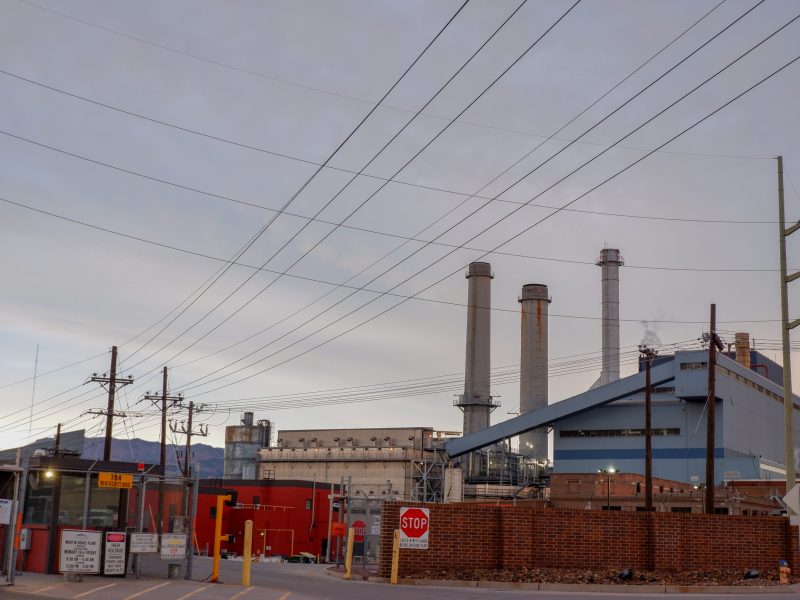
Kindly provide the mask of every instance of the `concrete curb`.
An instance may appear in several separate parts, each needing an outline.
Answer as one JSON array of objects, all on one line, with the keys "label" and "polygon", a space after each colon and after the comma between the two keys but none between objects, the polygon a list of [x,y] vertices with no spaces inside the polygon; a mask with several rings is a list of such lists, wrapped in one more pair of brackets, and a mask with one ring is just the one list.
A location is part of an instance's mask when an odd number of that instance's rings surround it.
[{"label": "concrete curb", "polygon": [[[602,584],[571,584],[494,581],[450,580],[412,579],[405,578],[398,581],[398,585],[429,587],[474,588],[504,590],[574,592],[663,594],[800,594],[800,584],[785,586],[676,586],[652,585]],[[353,573],[353,580],[389,584],[388,578]],[[329,568],[326,573],[340,579],[344,579],[344,573]]]}]

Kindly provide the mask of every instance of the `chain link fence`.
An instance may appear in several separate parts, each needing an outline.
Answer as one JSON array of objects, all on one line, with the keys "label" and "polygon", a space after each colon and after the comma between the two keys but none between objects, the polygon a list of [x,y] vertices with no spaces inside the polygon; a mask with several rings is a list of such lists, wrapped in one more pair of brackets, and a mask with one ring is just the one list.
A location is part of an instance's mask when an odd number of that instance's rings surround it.
[{"label": "chain link fence", "polygon": [[177,568],[168,565],[182,565],[190,572],[194,533],[192,525],[199,481],[178,476],[163,476],[146,472],[122,472],[89,468],[67,468],[55,465],[37,465],[25,469],[20,492],[25,497],[20,512],[21,529],[14,562],[18,570],[52,574],[59,573],[98,573],[106,575],[123,575],[129,572],[138,572],[138,555],[159,553],[165,558],[163,571],[177,576]]}]

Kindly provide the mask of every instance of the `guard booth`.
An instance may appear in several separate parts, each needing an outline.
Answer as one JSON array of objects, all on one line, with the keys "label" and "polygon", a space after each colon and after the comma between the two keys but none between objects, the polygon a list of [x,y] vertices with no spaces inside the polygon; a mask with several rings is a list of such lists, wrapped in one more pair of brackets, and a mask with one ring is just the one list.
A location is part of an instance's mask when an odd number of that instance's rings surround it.
[{"label": "guard booth", "polygon": [[62,456],[35,456],[30,458],[26,476],[20,485],[24,491],[20,543],[16,566],[19,570],[51,574],[59,572],[59,550],[62,530],[134,531],[137,524],[137,491],[133,483],[136,475],[142,472],[161,476],[160,466],[114,461],[98,461]]}]

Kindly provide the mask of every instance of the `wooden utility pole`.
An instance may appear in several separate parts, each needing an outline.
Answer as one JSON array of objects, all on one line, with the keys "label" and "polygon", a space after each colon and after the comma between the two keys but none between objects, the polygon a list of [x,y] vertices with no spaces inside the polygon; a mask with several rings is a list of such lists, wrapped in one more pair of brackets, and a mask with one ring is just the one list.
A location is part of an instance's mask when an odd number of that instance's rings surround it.
[{"label": "wooden utility pole", "polygon": [[54,443],[54,448],[53,452],[54,456],[60,456],[61,452],[60,448],[61,436],[61,423],[58,423]]},{"label": "wooden utility pole", "polygon": [[161,419],[160,456],[161,477],[159,481],[158,488],[157,524],[158,534],[163,532],[164,485],[164,478],[166,475],[166,450],[167,442],[166,438],[167,426],[167,413],[168,403],[177,404],[182,401],[182,395],[172,396],[168,396],[168,368],[163,366],[162,389],[161,395],[150,395],[149,393],[143,398],[156,404],[160,401]]},{"label": "wooden utility pole", "polygon": [[104,461],[109,461],[111,456],[111,450],[113,423],[113,416],[115,400],[116,382],[117,354],[118,355],[117,347],[113,345],[112,350],[110,374],[108,385],[108,399],[106,424],[104,450]]},{"label": "wooden utility pole", "polygon": [[[207,425],[201,424],[197,430],[194,430],[193,417],[195,412],[200,412],[203,410],[204,405],[200,405],[196,411],[194,402],[190,400],[188,408],[188,417],[186,422],[172,425],[172,431],[176,433],[181,433],[186,435],[186,440],[183,475],[187,483],[190,476],[190,461],[192,437],[197,436],[207,436],[208,432]],[[186,486],[184,486],[184,506],[187,506],[188,496],[186,492]]]},{"label": "wooden utility pole", "polygon": [[788,301],[788,284],[800,276],[800,272],[795,272],[790,275],[787,274],[786,243],[786,238],[800,228],[800,221],[786,229],[785,222],[784,191],[783,184],[783,163],[782,156],[777,156],[778,174],[779,232],[780,271],[781,283],[780,295],[781,299],[781,319],[783,362],[784,433],[785,441],[786,489],[787,494],[795,485],[795,460],[793,434],[793,402],[791,368],[790,330],[800,325],[800,319],[789,322]]},{"label": "wooden utility pole", "polygon": [[709,349],[708,360],[707,432],[706,473],[705,514],[714,514],[715,508],[715,472],[714,468],[715,454],[715,422],[716,392],[715,388],[716,378],[716,354],[718,350],[722,350],[723,346],[716,333],[716,304],[710,304],[710,313]]},{"label": "wooden utility pole", "polygon": [[106,416],[106,424],[103,461],[109,461],[111,457],[111,447],[113,428],[113,419],[115,415],[114,407],[115,399],[115,394],[117,386],[121,386],[133,383],[133,377],[129,376],[123,379],[117,380],[116,374],[117,364],[117,347],[113,345],[112,349],[110,374],[101,376],[94,373],[90,380],[101,384],[107,386],[108,394],[108,402],[106,410],[102,413]]},{"label": "wooden utility pole", "polygon": [[639,351],[645,362],[646,381],[645,386],[645,498],[645,508],[646,512],[653,512],[653,507],[652,456],[652,422],[651,381],[651,364],[658,352],[644,345],[639,345]]}]

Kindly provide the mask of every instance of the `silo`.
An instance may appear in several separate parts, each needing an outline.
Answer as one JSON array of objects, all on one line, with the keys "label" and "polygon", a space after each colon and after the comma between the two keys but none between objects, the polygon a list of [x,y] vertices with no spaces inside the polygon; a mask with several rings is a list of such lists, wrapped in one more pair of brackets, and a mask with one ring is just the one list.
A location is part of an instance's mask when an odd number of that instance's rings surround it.
[{"label": "silo", "polygon": [[259,420],[257,424],[253,425],[253,412],[247,412],[242,415],[241,425],[226,427],[225,436],[223,479],[256,479],[258,454],[260,449],[269,445],[271,430],[271,422],[267,420]]}]

